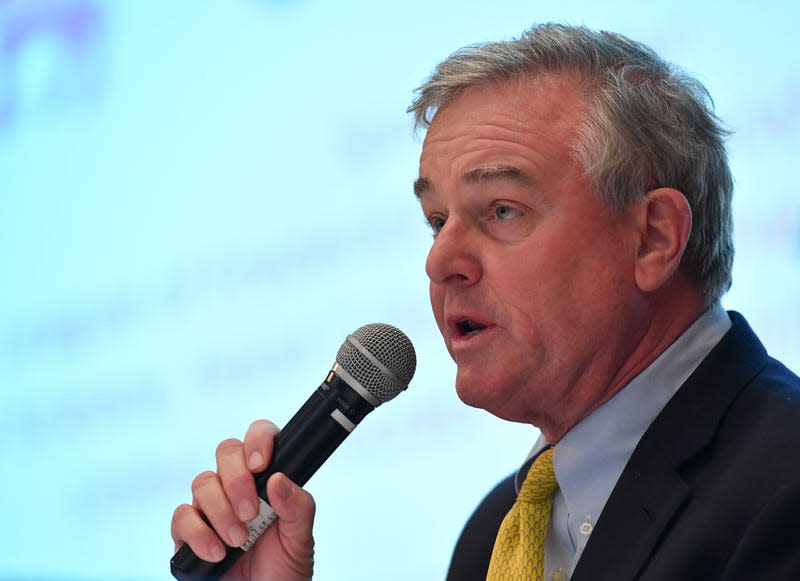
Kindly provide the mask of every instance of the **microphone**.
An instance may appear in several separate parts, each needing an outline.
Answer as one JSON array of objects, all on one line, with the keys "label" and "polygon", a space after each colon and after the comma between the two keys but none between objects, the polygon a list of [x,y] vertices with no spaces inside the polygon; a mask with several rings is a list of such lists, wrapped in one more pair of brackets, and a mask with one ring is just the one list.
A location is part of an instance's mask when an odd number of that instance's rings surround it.
[{"label": "microphone", "polygon": [[406,389],[415,372],[416,356],[412,343],[402,331],[388,324],[372,323],[361,327],[347,337],[338,351],[334,365],[323,382],[275,438],[272,458],[267,468],[254,476],[260,500],[259,514],[247,524],[250,535],[241,547],[226,547],[226,556],[218,563],[205,561],[196,556],[187,543],[171,558],[171,573],[179,581],[206,581],[219,579],[256,541],[277,517],[270,506],[266,493],[266,482],[273,473],[282,472],[302,487],[369,412]]}]

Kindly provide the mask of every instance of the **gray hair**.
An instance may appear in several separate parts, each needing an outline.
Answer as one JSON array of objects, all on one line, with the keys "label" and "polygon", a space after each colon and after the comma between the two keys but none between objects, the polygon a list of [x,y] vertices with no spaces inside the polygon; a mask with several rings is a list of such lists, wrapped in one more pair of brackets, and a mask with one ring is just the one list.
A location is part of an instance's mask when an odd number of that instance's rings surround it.
[{"label": "gray hair", "polygon": [[730,287],[733,256],[731,202],[733,185],[724,142],[728,134],[713,111],[713,103],[703,84],[660,58],[652,49],[620,35],[557,24],[542,24],[527,31],[517,40],[472,45],[458,51],[440,63],[426,82],[416,90],[417,96],[408,111],[415,115],[415,127],[427,127],[437,109],[467,89],[522,78],[561,73],[576,74],[581,78],[588,111],[578,130],[578,138],[571,148],[602,200],[621,211],[653,189],[667,186],[681,191],[688,200],[693,216],[692,230],[681,263],[681,270],[703,294],[707,306],[719,299]]}]

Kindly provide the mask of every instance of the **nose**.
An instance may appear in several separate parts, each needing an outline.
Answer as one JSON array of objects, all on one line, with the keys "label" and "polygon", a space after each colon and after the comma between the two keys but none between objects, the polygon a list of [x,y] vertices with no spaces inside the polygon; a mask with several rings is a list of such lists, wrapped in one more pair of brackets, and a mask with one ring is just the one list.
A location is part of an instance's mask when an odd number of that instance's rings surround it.
[{"label": "nose", "polygon": [[426,272],[432,283],[468,286],[474,284],[481,278],[482,270],[477,249],[476,233],[466,224],[451,216],[444,225],[436,236],[427,257],[426,264]]}]

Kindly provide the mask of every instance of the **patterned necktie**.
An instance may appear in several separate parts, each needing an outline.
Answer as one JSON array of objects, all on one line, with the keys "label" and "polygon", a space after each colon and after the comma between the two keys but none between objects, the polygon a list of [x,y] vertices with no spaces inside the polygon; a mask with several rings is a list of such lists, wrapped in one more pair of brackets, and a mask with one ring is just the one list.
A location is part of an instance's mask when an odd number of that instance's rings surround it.
[{"label": "patterned necktie", "polygon": [[558,485],[556,480],[552,462],[553,448],[548,448],[535,459],[528,473],[514,504],[502,522],[498,532],[492,554],[486,581],[516,581],[525,580],[542,581],[544,576],[544,542],[548,529],[552,505],[552,495]]}]

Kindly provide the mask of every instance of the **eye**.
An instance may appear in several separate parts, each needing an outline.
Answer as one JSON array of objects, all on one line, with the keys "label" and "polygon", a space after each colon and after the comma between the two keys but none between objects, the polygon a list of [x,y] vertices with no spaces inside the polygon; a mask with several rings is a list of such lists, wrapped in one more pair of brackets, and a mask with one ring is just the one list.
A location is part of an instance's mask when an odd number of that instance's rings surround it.
[{"label": "eye", "polygon": [[446,221],[444,217],[437,215],[433,215],[427,219],[427,222],[432,231],[433,236],[436,237],[443,227]]},{"label": "eye", "polygon": [[501,221],[506,221],[520,216],[521,212],[517,209],[508,205],[499,203],[492,206],[492,218]]}]

